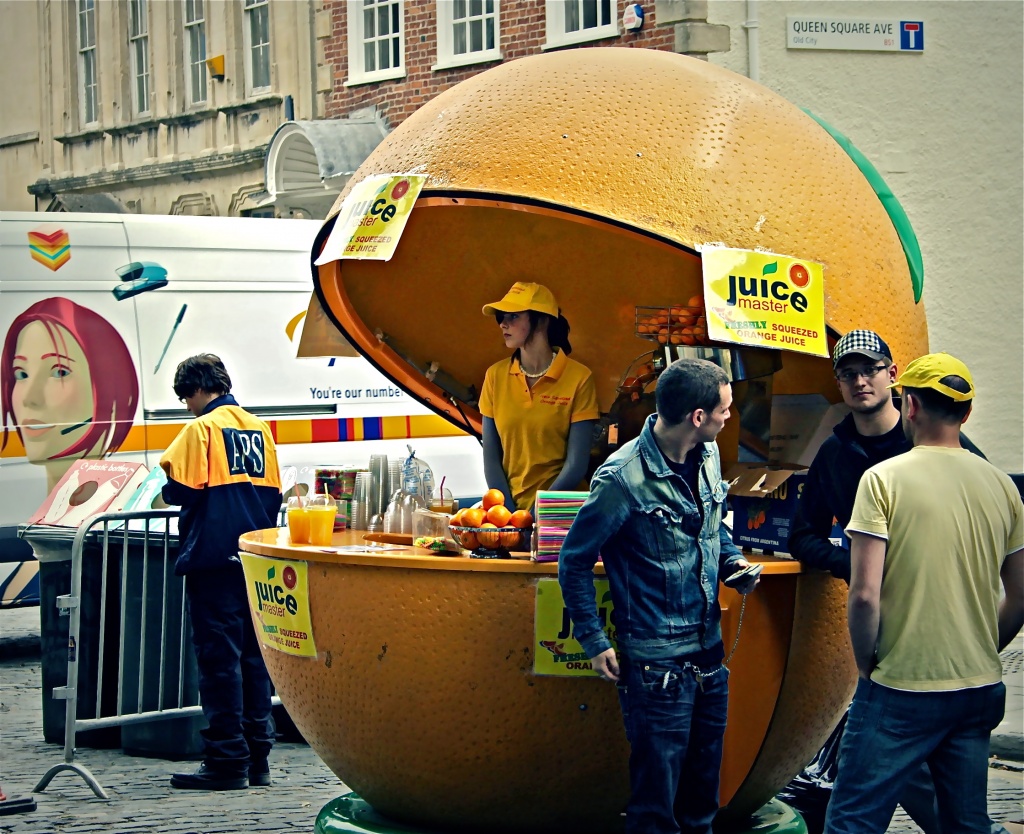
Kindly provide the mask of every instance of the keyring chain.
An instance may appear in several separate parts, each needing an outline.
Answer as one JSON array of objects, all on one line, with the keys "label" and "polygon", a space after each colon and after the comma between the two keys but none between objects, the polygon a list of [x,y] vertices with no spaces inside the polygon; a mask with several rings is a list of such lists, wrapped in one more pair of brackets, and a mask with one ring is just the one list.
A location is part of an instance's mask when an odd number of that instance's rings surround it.
[{"label": "keyring chain", "polygon": [[747,594],[742,594],[741,608],[734,642],[728,656],[722,664],[727,667],[734,655],[738,645],[745,607],[747,598]]}]

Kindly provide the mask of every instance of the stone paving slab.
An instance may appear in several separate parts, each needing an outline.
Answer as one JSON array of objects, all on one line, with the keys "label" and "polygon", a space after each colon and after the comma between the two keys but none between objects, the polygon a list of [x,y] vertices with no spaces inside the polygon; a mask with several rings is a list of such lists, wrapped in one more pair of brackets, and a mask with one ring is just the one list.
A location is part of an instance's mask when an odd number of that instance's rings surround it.
[{"label": "stone paving slab", "polygon": [[[171,790],[168,780],[171,772],[194,769],[195,763],[126,756],[119,750],[78,749],[75,761],[88,767],[110,796],[110,802],[98,799],[78,775],[68,772],[59,773],[43,793],[33,794],[32,789],[48,768],[62,761],[63,747],[43,742],[41,676],[38,648],[39,609],[0,609],[0,786],[9,798],[35,797],[39,808],[34,812],[0,817],[0,834],[237,834],[255,832],[270,834],[310,834],[321,807],[348,790],[306,745],[297,743],[276,744],[271,757],[272,787],[215,793]],[[989,770],[989,810],[999,822],[1024,822],[1024,755]],[[1008,718],[999,730],[1010,753],[1021,750],[1024,729],[1021,725],[1022,673],[1019,663],[1005,663],[1008,653],[1024,650],[1024,637],[1019,637],[1004,655],[1008,693]],[[899,810],[886,834],[911,834],[919,829]]]}]

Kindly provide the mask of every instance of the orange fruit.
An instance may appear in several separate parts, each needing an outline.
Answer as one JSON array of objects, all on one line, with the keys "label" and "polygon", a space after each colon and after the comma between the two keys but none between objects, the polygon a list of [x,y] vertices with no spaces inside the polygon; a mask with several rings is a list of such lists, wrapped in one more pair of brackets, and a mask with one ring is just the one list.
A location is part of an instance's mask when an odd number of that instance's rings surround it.
[{"label": "orange fruit", "polygon": [[499,546],[509,549],[516,547],[520,544],[521,534],[519,531],[504,531],[498,533],[499,541]]},{"label": "orange fruit", "polygon": [[693,295],[686,304],[692,310],[698,310],[704,308],[704,297],[701,295]]},{"label": "orange fruit", "polygon": [[458,535],[458,539],[461,546],[468,550],[476,549],[480,545],[475,532],[465,531]]},{"label": "orange fruit", "polygon": [[533,518],[530,512],[526,510],[516,510],[511,516],[509,521],[510,525],[521,529],[529,527],[533,524]]},{"label": "orange fruit", "polygon": [[487,521],[500,528],[507,526],[512,514],[503,504],[492,506],[488,511],[486,517]]},{"label": "orange fruit", "polygon": [[462,521],[463,514],[464,510],[460,510],[451,517],[449,522],[451,526],[463,526]]},{"label": "orange fruit", "polygon": [[482,547],[493,548],[499,546],[500,540],[500,535],[497,531],[497,527],[493,524],[488,522],[483,524],[481,528],[476,533],[476,537]]},{"label": "orange fruit", "polygon": [[501,490],[494,488],[487,491],[484,495],[482,501],[482,507],[485,512],[496,506],[504,506],[504,495]]},{"label": "orange fruit", "polygon": [[485,510],[478,508],[469,508],[464,511],[462,516],[463,526],[474,528],[478,528],[482,526],[485,520],[486,515]]}]

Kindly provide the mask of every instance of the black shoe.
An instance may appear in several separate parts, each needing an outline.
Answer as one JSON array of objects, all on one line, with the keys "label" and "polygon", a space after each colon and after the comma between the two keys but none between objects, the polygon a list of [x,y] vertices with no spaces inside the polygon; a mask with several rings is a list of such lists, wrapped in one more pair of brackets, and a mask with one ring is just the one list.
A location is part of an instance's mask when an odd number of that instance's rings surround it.
[{"label": "black shoe", "polygon": [[263,760],[250,764],[248,771],[248,783],[250,787],[263,787],[270,786],[271,782],[269,764],[267,760]]},{"label": "black shoe", "polygon": [[[182,789],[216,791],[247,789],[250,781],[243,775],[212,769],[203,764],[195,773],[174,773],[170,781],[173,788]],[[269,772],[267,778],[269,782]]]}]

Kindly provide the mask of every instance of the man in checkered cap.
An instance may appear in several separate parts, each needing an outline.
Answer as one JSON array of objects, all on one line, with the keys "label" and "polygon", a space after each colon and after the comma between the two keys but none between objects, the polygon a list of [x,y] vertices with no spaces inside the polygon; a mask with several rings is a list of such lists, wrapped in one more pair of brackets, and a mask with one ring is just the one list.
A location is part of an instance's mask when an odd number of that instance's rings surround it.
[{"label": "man in checkered cap", "polygon": [[847,530],[852,543],[848,622],[859,678],[840,751],[839,772],[826,820],[826,834],[873,834],[887,829],[905,783],[927,762],[935,784],[942,826],[948,832],[987,832],[993,827],[986,810],[990,733],[1003,719],[1006,693],[999,654],[1024,627],[1024,504],[1009,476],[961,447],[960,428],[971,413],[976,390],[967,365],[949,354],[937,353],[914,359],[893,384],[902,389],[901,423],[914,448],[870,468],[861,479]]},{"label": "man in checkered cap", "polygon": [[[810,467],[788,541],[789,552],[806,566],[827,571],[845,582],[850,583],[850,552],[846,543],[834,544],[830,537],[836,520],[843,531],[849,523],[860,478],[869,467],[909,451],[913,446],[901,428],[900,411],[890,388],[899,372],[886,342],[874,331],[859,328],[844,335],[836,344],[833,353],[834,373],[840,393],[850,412],[834,429],[818,451]],[[837,754],[846,720],[845,715],[831,737],[806,769],[779,796],[802,812],[808,821],[811,834],[820,831],[837,767]],[[925,765],[909,782],[899,798],[902,806],[926,834],[942,834],[931,776]],[[981,456],[981,452],[961,434],[960,445]]]}]

